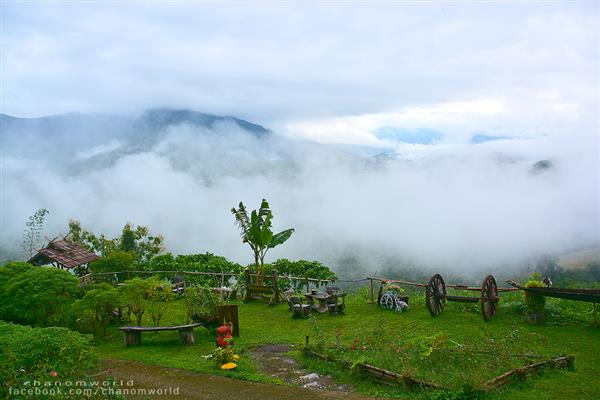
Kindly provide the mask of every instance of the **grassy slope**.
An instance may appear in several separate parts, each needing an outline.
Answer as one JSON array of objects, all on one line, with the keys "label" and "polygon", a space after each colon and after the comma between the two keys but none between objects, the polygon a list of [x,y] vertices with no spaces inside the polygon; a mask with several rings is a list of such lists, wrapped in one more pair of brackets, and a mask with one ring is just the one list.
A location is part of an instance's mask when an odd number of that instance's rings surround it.
[{"label": "grassy slope", "polygon": [[[532,327],[525,324],[521,315],[501,310],[493,321],[484,323],[475,306],[451,303],[439,317],[431,318],[424,307],[421,298],[415,298],[410,312],[398,314],[380,309],[370,304],[349,304],[345,316],[318,315],[316,320],[292,320],[286,305],[270,307],[263,303],[240,304],[240,337],[236,341],[242,356],[238,370],[223,372],[201,357],[214,349],[214,338],[203,328],[196,329],[198,344],[192,347],[179,346],[176,332],[143,333],[141,347],[124,348],[119,330],[111,329],[109,336],[98,344],[103,357],[136,360],[153,364],[227,375],[242,379],[277,383],[275,379],[259,374],[244,353],[254,345],[265,343],[285,343],[302,344],[307,333],[314,342],[320,330],[328,345],[333,345],[340,334],[341,350],[334,351],[336,357],[352,361],[362,358],[370,363],[399,372],[409,370],[414,376],[456,388],[463,382],[481,383],[511,368],[532,362],[522,356],[528,354],[551,356],[567,354],[576,356],[576,372],[562,370],[549,372],[520,384],[511,384],[504,390],[490,394],[489,398],[533,399],[538,400],[562,398],[575,399],[596,399],[600,374],[600,364],[597,359],[600,349],[600,328],[588,322],[567,324],[563,326]],[[427,399],[432,393],[412,393],[359,380],[329,364],[299,356],[301,362],[313,369],[333,374],[338,380],[353,382],[361,392],[392,397]],[[184,322],[184,306],[182,301],[174,301],[162,324],[178,324]],[[357,350],[348,350],[357,339],[360,343]],[[430,355],[426,353],[428,342],[434,348]]]}]

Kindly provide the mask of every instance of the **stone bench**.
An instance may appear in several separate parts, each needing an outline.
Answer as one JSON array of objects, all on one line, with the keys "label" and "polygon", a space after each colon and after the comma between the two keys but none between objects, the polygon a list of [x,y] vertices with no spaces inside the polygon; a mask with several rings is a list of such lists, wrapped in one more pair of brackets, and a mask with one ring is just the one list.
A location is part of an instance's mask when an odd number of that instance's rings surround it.
[{"label": "stone bench", "polygon": [[345,309],[345,298],[348,293],[335,293],[330,295],[329,299],[327,301],[327,306],[330,314],[335,315],[342,313],[344,313]]},{"label": "stone bench", "polygon": [[193,328],[206,325],[202,323],[195,323],[193,324],[174,326],[160,326],[156,327],[150,326],[126,326],[118,328],[120,330],[124,332],[124,342],[125,346],[135,346],[141,344],[141,333],[144,332],[167,331],[178,330],[182,344],[187,345],[191,345],[195,344],[195,338]]}]

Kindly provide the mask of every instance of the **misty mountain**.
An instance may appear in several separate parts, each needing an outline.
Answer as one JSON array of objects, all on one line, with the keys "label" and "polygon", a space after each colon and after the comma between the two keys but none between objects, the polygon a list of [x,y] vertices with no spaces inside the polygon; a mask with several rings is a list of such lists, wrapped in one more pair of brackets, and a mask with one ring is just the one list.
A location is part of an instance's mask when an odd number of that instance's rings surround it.
[{"label": "misty mountain", "polygon": [[230,116],[219,116],[181,109],[151,109],[136,117],[113,115],[79,114],[69,114],[36,118],[18,118],[7,115],[0,115],[0,120],[2,127],[3,157],[15,160],[28,160],[47,164],[51,169],[70,176],[95,172],[111,168],[127,157],[153,154],[168,162],[175,169],[190,174],[207,185],[225,176],[244,177],[257,175],[292,179],[291,175],[307,157],[338,162],[342,159],[356,161],[357,157],[331,147],[284,137],[258,124]]},{"label": "misty mountain", "polygon": [[204,133],[213,129],[221,124],[230,124],[259,138],[267,137],[271,132],[263,127],[238,118],[200,113],[187,110],[152,109],[137,117],[132,117],[116,115],[72,114],[34,118],[21,118],[0,114],[0,123],[2,127],[2,137],[5,155],[17,157],[40,156],[58,161],[71,157],[84,158],[102,153],[107,149],[114,150],[118,147],[127,152],[145,150],[159,142],[170,128],[184,125],[189,127],[204,128]]},{"label": "misty mountain", "polygon": [[229,116],[218,116],[181,109],[153,109],[146,112],[134,122],[134,129],[136,132],[153,133],[157,133],[166,129],[171,126],[175,126],[183,124],[210,129],[213,129],[221,123],[228,122],[235,124],[245,131],[249,132],[259,138],[264,137],[272,132],[260,125],[249,122],[245,120]]},{"label": "misty mountain", "polygon": [[[260,125],[230,116],[219,116],[179,109],[153,109],[145,112],[140,117],[132,117],[116,115],[81,114],[69,114],[36,118],[19,118],[3,114],[0,115],[2,130],[3,156],[15,159],[28,159],[50,163],[58,170],[64,173],[79,174],[109,167],[128,155],[150,152],[163,143],[163,154],[169,147],[165,142],[173,144],[177,136],[183,136],[188,143],[199,137],[205,143],[216,147],[225,152],[240,150],[238,144],[246,142],[264,142],[276,135]],[[170,158],[179,166],[185,158],[179,155]],[[198,153],[199,148],[190,147]],[[186,146],[175,146],[182,150]],[[186,153],[192,158],[192,154],[188,151]]]}]

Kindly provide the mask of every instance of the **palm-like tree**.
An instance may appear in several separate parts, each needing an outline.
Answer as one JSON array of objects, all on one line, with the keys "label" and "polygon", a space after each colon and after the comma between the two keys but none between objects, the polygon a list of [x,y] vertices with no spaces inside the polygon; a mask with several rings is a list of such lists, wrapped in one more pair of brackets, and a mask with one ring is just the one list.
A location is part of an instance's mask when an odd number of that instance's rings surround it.
[{"label": "palm-like tree", "polygon": [[262,199],[259,210],[253,210],[249,216],[246,208],[242,202],[239,203],[238,209],[232,207],[231,211],[235,218],[236,224],[240,228],[242,241],[250,246],[254,254],[255,268],[255,273],[258,274],[260,264],[260,273],[264,274],[264,259],[269,249],[273,248],[283,243],[290,238],[295,229],[292,228],[273,234],[271,221],[273,217],[270,207],[266,199]]}]

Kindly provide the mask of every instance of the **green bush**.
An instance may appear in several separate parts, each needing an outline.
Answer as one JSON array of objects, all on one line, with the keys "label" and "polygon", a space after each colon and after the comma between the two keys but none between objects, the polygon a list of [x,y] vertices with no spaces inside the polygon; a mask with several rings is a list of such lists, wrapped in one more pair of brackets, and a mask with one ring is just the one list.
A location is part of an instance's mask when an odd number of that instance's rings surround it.
[{"label": "green bush", "polygon": [[24,262],[8,262],[0,268],[0,288],[10,279],[18,275],[26,272],[34,268],[31,264]]},{"label": "green bush", "polygon": [[129,313],[133,313],[136,317],[136,322],[138,326],[142,325],[142,318],[147,308],[148,302],[148,294],[155,280],[146,280],[139,278],[135,278],[125,282],[124,286],[120,287],[119,291],[123,304],[127,306]]},{"label": "green bush", "polygon": [[0,321],[0,398],[8,398],[8,387],[21,388],[26,381],[38,380],[42,382],[48,382],[54,380],[76,380],[82,378],[84,374],[98,367],[98,357],[91,345],[91,338],[87,335],[83,335],[65,328],[54,327],[44,328],[33,328]]},{"label": "green bush", "polygon": [[190,287],[186,289],[184,296],[186,307],[188,322],[218,322],[218,307],[224,303],[223,299],[217,294],[207,287]]},{"label": "green bush", "polygon": [[[546,300],[545,296],[535,293],[528,291],[524,292],[525,297],[525,301],[527,305],[527,309],[529,313],[539,313],[544,311],[545,309]],[[525,285],[526,288],[545,287],[543,283],[537,280],[529,280]]]},{"label": "green bush", "polygon": [[[224,272],[228,273],[241,274],[244,268],[241,265],[233,262],[224,257],[215,255],[207,252],[203,254],[181,255],[174,257],[170,252],[153,258],[149,261],[140,264],[140,268],[146,271],[162,271],[185,272],[212,272],[219,273]],[[221,276],[214,277],[210,276],[185,274],[185,278],[187,283],[204,286],[217,287],[221,287]],[[225,276],[223,283],[226,286],[231,286],[232,276]],[[167,278],[173,280],[174,274],[171,273],[167,274],[156,274],[162,278]]]},{"label": "green bush", "polygon": [[111,320],[114,319],[114,310],[121,307],[122,302],[120,294],[117,289],[105,283],[95,285],[87,290],[83,298],[74,302],[72,308],[73,313],[75,317],[79,327],[88,332],[91,327],[91,332],[96,333],[97,327],[101,327],[105,336],[106,332],[106,327]]},{"label": "green bush", "polygon": [[[3,284],[0,293],[0,319],[25,324],[36,324],[42,326],[60,324],[66,316],[71,304],[79,292],[79,280],[66,271],[45,267],[27,269],[23,267],[19,267],[12,270],[24,270],[25,272],[14,274]],[[0,276],[0,279],[4,280],[4,276]]]},{"label": "green bush", "polygon": [[[276,269],[279,275],[284,275],[297,277],[330,280],[337,278],[330,268],[317,261],[311,261],[303,260],[291,261],[287,259],[280,259],[270,264],[265,264],[265,274],[268,275],[271,273],[272,269]],[[280,288],[285,289],[291,287],[298,291],[303,289],[306,286],[305,281],[299,280],[288,281],[284,280],[279,283]],[[328,282],[323,282],[323,284],[328,284]]]},{"label": "green bush", "polygon": [[161,318],[167,310],[166,304],[165,303],[173,300],[176,297],[172,291],[172,284],[156,280],[152,280],[147,295],[148,304],[147,305],[147,310],[155,326],[159,326]]},{"label": "green bush", "polygon": [[135,253],[132,252],[116,251],[97,260],[91,263],[89,269],[93,272],[98,273],[113,272],[134,270]]}]

